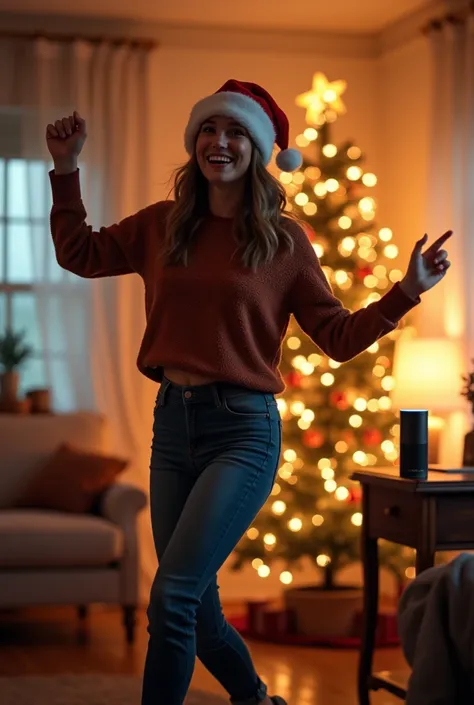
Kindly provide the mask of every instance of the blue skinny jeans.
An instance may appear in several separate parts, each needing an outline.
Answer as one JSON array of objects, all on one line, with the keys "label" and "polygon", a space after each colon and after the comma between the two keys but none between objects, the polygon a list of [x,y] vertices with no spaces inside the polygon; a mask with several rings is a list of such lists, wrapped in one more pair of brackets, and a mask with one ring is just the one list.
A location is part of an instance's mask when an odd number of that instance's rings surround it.
[{"label": "blue skinny jeans", "polygon": [[155,407],[151,460],[150,503],[153,534],[159,565],[151,590],[149,606],[147,611],[149,640],[143,679],[142,705],[182,705],[192,677],[196,656],[228,692],[231,703],[259,703],[266,698],[267,688],[257,674],[248,649],[240,635],[224,618],[218,593],[217,572],[248,528],[269,496],[277,473],[281,448],[281,422],[274,395],[224,383],[185,387],[174,384],[165,378],[159,390]]}]

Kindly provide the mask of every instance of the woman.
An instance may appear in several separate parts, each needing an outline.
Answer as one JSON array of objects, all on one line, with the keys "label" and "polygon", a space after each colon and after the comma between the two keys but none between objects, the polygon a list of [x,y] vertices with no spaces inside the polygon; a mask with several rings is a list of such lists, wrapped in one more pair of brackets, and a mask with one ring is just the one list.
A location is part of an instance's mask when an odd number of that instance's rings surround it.
[{"label": "woman", "polygon": [[161,383],[155,407],[151,465],[151,517],[159,565],[151,592],[148,614],[149,643],[145,666],[142,705],[181,705],[188,690],[196,654],[227,691],[233,704],[283,704],[281,697],[269,697],[242,639],[222,616],[216,574],[267,499],[278,468],[282,428],[274,395],[284,389],[278,366],[283,340],[291,312],[312,340],[334,360],[345,361],[357,355],[394,328],[402,317],[419,302],[419,295],[440,281],[449,267],[446,251],[439,249],[451,233],[446,233],[422,255],[426,236],[416,244],[406,276],[379,301],[352,314],[333,295],[307,236],[297,223],[284,215],[285,193],[267,169],[275,142],[281,149],[276,162],[285,171],[299,167],[301,155],[288,148],[288,120],[271,96],[257,85],[232,80],[193,107],[184,136],[190,160],[176,174],[174,200],[156,203],[119,223],[92,233],[81,198],[77,159],[86,138],[86,125],[78,113],[47,126],[47,141],[53,158],[51,227],[58,263],[80,277],[103,277],[136,272],[145,282],[147,324],[136,364],[145,375]]}]

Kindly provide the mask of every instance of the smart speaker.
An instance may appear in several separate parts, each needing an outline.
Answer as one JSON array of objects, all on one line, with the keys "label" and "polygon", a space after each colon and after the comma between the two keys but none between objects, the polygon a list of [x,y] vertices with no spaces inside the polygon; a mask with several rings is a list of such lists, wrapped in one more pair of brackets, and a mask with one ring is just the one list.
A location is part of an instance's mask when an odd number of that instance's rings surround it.
[{"label": "smart speaker", "polygon": [[400,476],[407,479],[426,480],[428,475],[428,410],[409,410],[401,409],[400,414]]}]

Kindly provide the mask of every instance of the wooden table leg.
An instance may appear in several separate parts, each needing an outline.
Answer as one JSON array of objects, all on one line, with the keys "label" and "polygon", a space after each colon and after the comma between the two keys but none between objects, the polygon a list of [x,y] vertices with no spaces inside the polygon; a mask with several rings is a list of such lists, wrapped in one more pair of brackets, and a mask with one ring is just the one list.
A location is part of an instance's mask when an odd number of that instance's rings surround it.
[{"label": "wooden table leg", "polygon": [[364,520],[362,534],[362,553],[364,584],[364,605],[362,635],[358,673],[358,697],[359,705],[370,705],[370,680],[372,673],[373,655],[374,651],[378,612],[379,584],[379,567],[378,542],[376,538],[371,538],[368,530],[367,521],[368,516],[369,490],[364,487],[363,494],[363,514]]},{"label": "wooden table leg", "polygon": [[425,570],[434,566],[436,553],[435,549],[436,543],[436,500],[433,498],[428,498],[423,500],[421,507],[421,530],[418,543],[416,547],[416,564],[415,562],[416,576]]},{"label": "wooden table leg", "polygon": [[418,575],[425,570],[434,566],[435,562],[435,552],[428,550],[417,550],[416,553],[416,566],[415,564],[416,575]]}]

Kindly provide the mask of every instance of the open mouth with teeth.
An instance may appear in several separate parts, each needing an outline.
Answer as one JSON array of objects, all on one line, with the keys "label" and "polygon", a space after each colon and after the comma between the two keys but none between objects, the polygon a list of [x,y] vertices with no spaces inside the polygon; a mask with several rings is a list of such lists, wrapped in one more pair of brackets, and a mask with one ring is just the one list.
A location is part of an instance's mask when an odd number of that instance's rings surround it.
[{"label": "open mouth with teeth", "polygon": [[208,163],[219,166],[224,166],[232,163],[234,160],[230,157],[226,155],[209,155],[207,158]]}]

